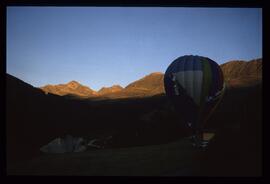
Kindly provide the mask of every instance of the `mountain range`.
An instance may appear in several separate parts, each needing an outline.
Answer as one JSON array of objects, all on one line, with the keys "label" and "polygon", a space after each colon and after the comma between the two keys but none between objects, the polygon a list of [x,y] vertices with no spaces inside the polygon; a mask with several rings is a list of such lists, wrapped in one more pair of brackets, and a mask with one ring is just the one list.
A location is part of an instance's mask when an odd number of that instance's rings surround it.
[{"label": "mountain range", "polygon": [[261,58],[259,59],[255,59],[247,62],[245,61],[237,60],[231,61],[221,65],[221,68],[223,72],[225,81],[230,87],[248,86],[252,84],[256,84],[260,81],[262,80],[262,60]]},{"label": "mountain range", "polygon": [[[165,93],[164,89],[163,80],[164,74],[160,72],[154,72],[138,80],[131,83],[124,88],[119,85],[114,85],[110,87],[102,87],[98,92],[88,87],[83,85],[76,81],[72,81],[66,84],[51,85],[47,85],[40,88],[47,94],[49,93],[62,96],[71,96],[83,98],[120,98],[137,97],[152,96]],[[229,87],[245,86],[251,84],[256,83],[262,79],[262,59],[256,59],[246,62],[248,61],[233,60],[221,65],[220,66],[223,72],[225,81]]]},{"label": "mountain range", "polygon": [[95,91],[88,87],[83,85],[76,81],[72,81],[68,83],[64,84],[52,85],[46,85],[39,88],[47,94],[49,93],[61,96],[69,96],[85,98],[122,98],[129,97],[148,96],[152,96],[158,94],[164,93],[163,78],[164,74],[160,72],[154,72],[138,80],[131,83],[124,88],[119,85],[114,85],[110,87],[102,87],[99,91]]},{"label": "mountain range", "polygon": [[42,89],[47,95],[48,93],[55,94],[61,96],[70,94],[84,97],[92,95],[96,95],[97,93],[97,92],[93,90],[86,86],[82,85],[76,81],[72,81],[66,84],[52,85],[47,85],[43,87],[39,88]]},{"label": "mountain range", "polygon": [[110,87],[103,87],[98,91],[99,92],[95,94],[102,95],[113,93],[118,92],[122,90],[124,90],[122,89],[124,88],[119,85],[114,85]]}]

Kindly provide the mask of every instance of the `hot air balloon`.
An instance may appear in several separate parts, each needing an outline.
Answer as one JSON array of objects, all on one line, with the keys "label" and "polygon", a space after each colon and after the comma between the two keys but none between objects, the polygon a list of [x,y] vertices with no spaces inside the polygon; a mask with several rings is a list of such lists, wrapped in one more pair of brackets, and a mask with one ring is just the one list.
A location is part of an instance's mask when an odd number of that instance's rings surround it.
[{"label": "hot air balloon", "polygon": [[223,96],[225,89],[225,84],[223,78],[223,74],[221,69],[217,63],[210,59],[206,57],[189,55],[185,55],[176,59],[170,64],[165,73],[164,78],[164,86],[166,94],[169,98],[173,104],[176,110],[179,114],[183,118],[186,125],[193,130],[193,138],[196,138],[196,140],[202,140],[198,142],[203,142],[201,136],[202,130],[206,123],[208,119],[214,111],[220,102]]}]

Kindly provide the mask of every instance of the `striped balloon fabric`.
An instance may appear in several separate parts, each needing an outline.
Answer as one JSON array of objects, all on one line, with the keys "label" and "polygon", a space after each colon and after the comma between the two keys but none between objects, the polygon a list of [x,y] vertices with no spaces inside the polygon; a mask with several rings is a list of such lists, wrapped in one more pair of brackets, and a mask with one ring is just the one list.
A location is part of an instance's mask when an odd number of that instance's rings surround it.
[{"label": "striped balloon fabric", "polygon": [[194,124],[197,126],[206,120],[212,112],[218,103],[222,96],[225,88],[222,71],[218,64],[209,58],[200,56],[187,55],[178,58],[171,63],[167,69],[164,76],[164,85],[166,94],[172,101],[176,108],[180,111],[185,118],[186,122]]}]

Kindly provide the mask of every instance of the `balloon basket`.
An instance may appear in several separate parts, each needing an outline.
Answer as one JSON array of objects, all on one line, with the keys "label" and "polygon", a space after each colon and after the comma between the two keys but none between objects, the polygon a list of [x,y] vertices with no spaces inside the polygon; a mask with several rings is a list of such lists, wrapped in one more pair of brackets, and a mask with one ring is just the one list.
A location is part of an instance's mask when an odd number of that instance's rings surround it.
[{"label": "balloon basket", "polygon": [[202,137],[203,141],[208,141],[208,142],[212,139],[214,139],[212,138],[216,135],[215,134],[214,132],[203,132]]},{"label": "balloon basket", "polygon": [[192,143],[193,146],[197,148],[203,149],[204,151],[208,147],[209,143],[213,138],[215,135],[216,134],[212,131],[203,131],[200,136],[196,135],[194,135],[191,137]]}]

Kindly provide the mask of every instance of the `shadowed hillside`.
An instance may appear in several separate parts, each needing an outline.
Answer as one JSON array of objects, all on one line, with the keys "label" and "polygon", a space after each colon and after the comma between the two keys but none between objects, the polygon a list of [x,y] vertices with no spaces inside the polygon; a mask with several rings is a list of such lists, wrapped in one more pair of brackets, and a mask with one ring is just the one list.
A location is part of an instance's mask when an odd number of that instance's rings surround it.
[{"label": "shadowed hillside", "polygon": [[226,93],[222,102],[208,122],[208,126],[218,130],[215,137],[209,146],[209,149],[203,158],[203,163],[204,167],[205,175],[220,176],[260,176],[262,173],[262,83],[245,87],[232,88],[226,91]]},{"label": "shadowed hillside", "polygon": [[[158,107],[166,109],[167,99],[165,96],[157,96],[152,98],[136,99],[92,101],[90,100],[85,101],[73,99],[68,99],[55,95],[50,94],[46,95],[41,90],[30,85],[7,74],[7,121],[8,157],[11,161],[19,159],[29,158],[39,152],[39,147],[56,137],[62,136],[67,133],[77,136],[87,136],[98,137],[104,135],[115,135],[114,147],[138,145],[154,144],[168,141],[180,136],[179,131],[175,128],[180,126],[177,119],[174,115],[170,116],[172,120],[170,124],[165,124],[166,117],[158,121],[147,121],[141,120],[142,116],[152,111],[153,107],[158,108]],[[140,139],[134,136],[140,133]],[[174,112],[167,112],[172,114]]]},{"label": "shadowed hillside", "polygon": [[[139,96],[127,96],[123,99],[114,98],[108,99],[75,99],[76,95],[63,97],[51,94],[46,94],[40,89],[32,86],[8,74],[6,78],[6,98],[7,150],[8,170],[12,171],[17,168],[16,164],[25,162],[32,158],[40,156],[39,148],[53,139],[68,134],[79,136],[89,139],[113,136],[112,141],[104,148],[111,149],[140,146],[154,145],[165,144],[182,139],[190,134],[190,130],[184,125],[181,114],[175,112],[170,102],[164,94],[151,92],[161,90],[159,85],[163,79],[163,74],[158,73],[149,75],[140,80],[136,81],[121,91],[132,91]],[[195,175],[261,175],[261,126],[262,114],[261,77],[257,77],[256,83],[250,82],[250,85],[234,85],[229,84],[223,99],[208,123],[206,128],[216,130],[216,135],[209,146],[209,150],[195,157],[202,167],[197,171],[193,171]],[[76,88],[77,84],[73,83],[68,88]],[[142,96],[148,91],[152,96]],[[96,161],[96,167],[104,161]],[[224,77],[234,72],[230,70]],[[46,174],[46,169],[52,170],[48,167],[43,170]],[[127,149],[125,154],[130,155]],[[169,152],[175,152],[174,148]],[[151,85],[152,81],[156,85]],[[114,154],[117,155],[117,149]],[[116,94],[121,92],[110,93]]]},{"label": "shadowed hillside", "polygon": [[[173,111],[172,107],[166,97],[161,95],[147,98],[114,100],[90,101],[70,100],[57,96],[44,94],[39,90],[11,76],[7,75],[7,141],[8,169],[11,173],[14,169],[20,173],[26,169],[17,170],[16,164],[38,156],[40,147],[56,137],[63,136],[66,132],[75,136],[92,137],[92,138],[113,135],[112,143],[109,145],[108,149],[126,147],[143,146],[157,144],[165,144],[178,140],[190,134],[181,121],[181,115]],[[216,112],[209,121],[207,128],[216,130],[216,135],[214,139],[211,143],[208,150],[202,154],[195,156],[194,167],[192,171],[193,175],[219,176],[260,175],[261,169],[261,85],[246,87],[229,88]],[[183,163],[183,158],[179,158],[179,163],[165,165],[169,169],[180,167]],[[41,165],[37,170],[42,170],[43,173],[50,173],[54,170],[45,164],[43,170]],[[107,163],[103,157],[104,160],[97,160],[92,167],[97,167]],[[166,150],[174,155],[176,154],[180,156],[182,152],[180,149]],[[149,153],[155,162],[161,162],[155,156],[154,151]],[[116,149],[115,152],[115,158],[114,162],[121,165]],[[179,142],[174,144],[185,147],[191,143],[183,143]],[[119,168],[116,170],[111,170],[112,173],[125,173]],[[126,163],[127,167],[135,164],[131,160]],[[131,156],[133,151],[126,150],[124,153]],[[32,165],[29,172],[34,172],[36,166]],[[92,175],[96,170],[93,168],[87,172]],[[61,164],[59,159],[51,162]],[[134,166],[134,176],[141,171],[136,171]],[[153,170],[153,172],[159,173],[162,170]],[[87,152],[85,152],[83,158],[87,158]],[[138,148],[142,154],[143,148]],[[59,170],[55,173],[61,174],[61,170]],[[159,149],[157,146],[152,149]],[[177,150],[180,153],[173,153]],[[110,175],[109,171],[105,173]],[[62,168],[59,164],[57,167]],[[66,172],[63,168],[62,172]],[[102,149],[100,153],[103,154]]]}]

